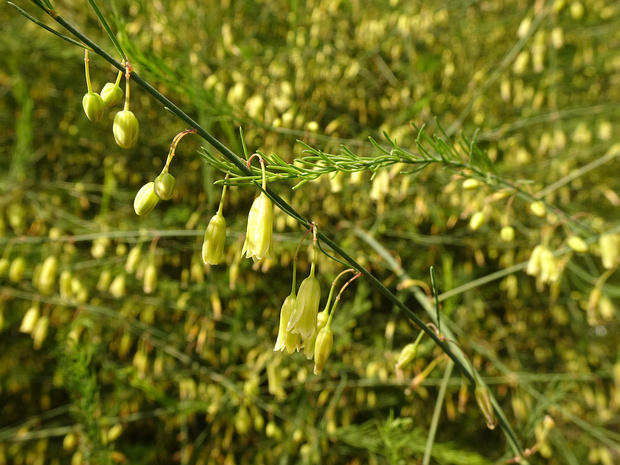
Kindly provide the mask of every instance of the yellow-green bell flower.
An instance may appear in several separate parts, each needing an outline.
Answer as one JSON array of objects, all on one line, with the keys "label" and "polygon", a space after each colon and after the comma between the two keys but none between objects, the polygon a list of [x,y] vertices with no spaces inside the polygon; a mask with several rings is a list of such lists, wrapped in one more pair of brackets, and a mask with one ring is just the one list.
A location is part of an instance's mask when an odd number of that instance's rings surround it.
[{"label": "yellow-green bell flower", "polygon": [[154,191],[154,182],[149,182],[142,187],[137,194],[134,201],[134,210],[138,216],[142,216],[148,213],[158,204],[159,198]]},{"label": "yellow-green bell flower", "polygon": [[86,115],[90,121],[94,122],[98,122],[102,119],[104,111],[105,104],[102,98],[99,94],[93,92],[89,92],[84,95],[82,103]]},{"label": "yellow-green bell flower", "polygon": [[291,332],[300,334],[304,340],[316,332],[318,307],[320,302],[320,285],[314,274],[313,268],[310,275],[301,283],[294,308],[290,319],[287,326],[287,330]]},{"label": "yellow-green bell flower", "polygon": [[[293,334],[286,330],[297,298],[295,294],[291,293],[285,300],[282,306],[280,314],[279,330],[275,346],[273,350],[276,351],[282,351],[286,348],[288,352],[289,348],[287,344],[289,337],[293,336],[300,344],[301,342],[298,334]],[[296,347],[292,348],[294,352]],[[293,351],[289,351],[290,354]]]},{"label": "yellow-green bell flower", "polygon": [[139,123],[134,113],[129,110],[120,110],[115,116],[113,126],[113,132],[116,143],[122,148],[128,149],[134,146],[137,142],[139,134]]},{"label": "yellow-green bell flower", "polygon": [[206,230],[202,248],[202,259],[204,264],[215,265],[219,264],[224,258],[224,252],[226,237],[226,221],[222,214],[218,212],[217,214],[212,217]]},{"label": "yellow-green bell flower", "polygon": [[333,333],[329,325],[321,329],[318,333],[315,344],[314,355],[315,364],[314,369],[314,374],[317,375],[321,373],[333,346]]},{"label": "yellow-green bell flower", "polygon": [[249,214],[247,228],[246,238],[243,247],[242,252],[247,258],[251,258],[256,262],[264,258],[270,258],[273,254],[273,246],[272,242],[273,232],[273,203],[265,193],[263,191],[254,201]]}]

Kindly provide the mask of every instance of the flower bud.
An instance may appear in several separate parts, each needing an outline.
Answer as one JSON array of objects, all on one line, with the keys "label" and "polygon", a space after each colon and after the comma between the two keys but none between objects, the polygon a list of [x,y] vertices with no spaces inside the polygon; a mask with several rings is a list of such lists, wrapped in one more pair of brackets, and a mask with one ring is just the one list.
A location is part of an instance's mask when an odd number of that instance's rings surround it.
[{"label": "flower bud", "polygon": [[34,349],[40,349],[47,336],[50,320],[49,316],[45,315],[38,319],[32,331],[32,337],[34,341],[33,346]]},{"label": "flower bud", "polygon": [[263,191],[254,201],[249,214],[246,237],[241,254],[245,253],[247,258],[251,258],[256,262],[265,257],[271,258],[273,250],[272,238],[273,234],[273,205],[271,199],[270,200]]},{"label": "flower bud", "polygon": [[20,332],[30,334],[33,330],[40,316],[40,311],[38,307],[34,306],[29,308],[24,316],[24,317],[20,326]]},{"label": "flower bud", "polygon": [[471,218],[469,224],[469,228],[473,231],[477,231],[484,223],[486,219],[484,212],[478,212],[474,213]]},{"label": "flower bud", "polygon": [[315,344],[314,355],[315,364],[314,369],[314,374],[317,375],[321,373],[325,363],[331,351],[333,344],[333,333],[328,325],[320,330],[317,336]]},{"label": "flower bud", "polygon": [[539,244],[533,249],[526,269],[526,273],[531,276],[536,276],[539,274],[541,267],[541,254],[545,248],[543,245]]},{"label": "flower bud", "polygon": [[108,290],[113,297],[119,298],[125,296],[126,284],[126,278],[124,272],[115,277],[111,284]]},{"label": "flower bud", "polygon": [[503,242],[507,242],[508,243],[513,241],[514,240],[515,232],[513,227],[509,226],[504,226],[500,231],[500,237]]},{"label": "flower bud", "polygon": [[175,179],[170,173],[166,171],[157,176],[154,181],[154,189],[155,193],[160,199],[164,200],[168,200],[172,197],[175,184]]},{"label": "flower bud", "polygon": [[226,220],[219,212],[212,217],[206,230],[202,248],[202,260],[204,264],[217,265],[224,259],[224,252],[226,237]]},{"label": "flower bud", "polygon": [[313,272],[303,281],[300,287],[292,314],[287,326],[287,331],[300,334],[303,340],[316,331],[316,324],[318,309],[320,301],[320,285]]},{"label": "flower bud", "polygon": [[575,235],[568,238],[567,242],[569,247],[574,251],[579,253],[583,253],[588,251],[588,246],[585,242],[581,237]]},{"label": "flower bud", "polygon": [[122,148],[128,149],[134,146],[138,140],[139,132],[139,123],[133,112],[129,110],[121,110],[115,116],[113,126],[113,133],[117,144]]},{"label": "flower bud", "polygon": [[468,190],[473,190],[477,189],[480,185],[481,184],[479,180],[472,178],[468,178],[463,181],[462,185],[463,189]]},{"label": "flower bud", "polygon": [[43,263],[40,273],[39,277],[38,286],[39,290],[44,294],[50,294],[55,281],[57,270],[57,260],[55,256],[48,256]]},{"label": "flower bud", "polygon": [[106,107],[110,107],[115,105],[120,102],[124,95],[123,91],[119,86],[111,82],[107,82],[104,86],[100,94],[103,101]]},{"label": "flower bud", "polygon": [[142,187],[137,194],[134,201],[134,210],[138,216],[142,216],[148,213],[158,204],[159,198],[155,193],[154,188],[154,182],[149,182]]},{"label": "flower bud", "polygon": [[535,216],[540,217],[544,217],[546,214],[546,207],[543,201],[535,201],[530,204],[530,210]]},{"label": "flower bud", "polygon": [[394,369],[400,369],[409,363],[417,356],[419,344],[415,343],[408,344],[402,349],[397,362]]},{"label": "flower bud", "polygon": [[154,262],[150,262],[145,269],[144,276],[143,290],[147,295],[153,292],[156,286],[157,280],[157,270]]},{"label": "flower bud", "polygon": [[125,271],[128,273],[134,273],[136,269],[141,256],[141,246],[142,245],[138,244],[131,249],[127,257],[127,260],[125,264]]},{"label": "flower bud", "polygon": [[488,429],[493,430],[497,425],[497,419],[496,419],[491,400],[490,394],[487,388],[483,386],[477,385],[475,389],[475,395],[476,401],[485,419]]},{"label": "flower bud", "polygon": [[9,279],[15,283],[19,282],[22,278],[25,271],[26,265],[25,259],[21,256],[17,257],[11,264],[9,270]]},{"label": "flower bud", "polygon": [[89,120],[93,122],[98,122],[102,119],[104,110],[105,104],[102,98],[98,93],[90,92],[85,94],[82,102],[85,113]]},{"label": "flower bud", "polygon": [[619,250],[619,245],[618,236],[611,234],[602,234],[599,239],[599,245],[603,267],[606,269],[610,269],[617,265],[619,261],[620,257]]}]

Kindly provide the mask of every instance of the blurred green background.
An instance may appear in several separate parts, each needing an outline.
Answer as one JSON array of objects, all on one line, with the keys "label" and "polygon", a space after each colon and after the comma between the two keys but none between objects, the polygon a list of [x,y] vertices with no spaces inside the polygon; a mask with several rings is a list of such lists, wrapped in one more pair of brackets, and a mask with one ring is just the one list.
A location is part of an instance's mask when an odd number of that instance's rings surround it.
[{"label": "blurred green background", "polygon": [[[271,186],[342,245],[426,321],[430,321],[411,294],[416,285],[428,289],[430,265],[436,268],[443,321],[490,387],[524,447],[535,448],[529,463],[612,465],[620,460],[620,382],[617,256],[604,268],[600,257],[614,251],[598,245],[598,236],[618,228],[619,173],[620,7],[616,0],[552,1],[337,1],[117,1],[100,5],[139,74],[240,155],[240,126],[249,151],[274,152],[289,162],[302,154],[297,139],[330,153],[343,145],[362,156],[377,154],[367,136],[382,139],[383,131],[413,152],[417,135],[411,123],[436,132],[436,120],[455,141],[480,129],[477,142],[494,163],[494,172],[573,218],[565,222],[551,210],[537,217],[523,200],[496,196],[489,185],[464,190],[465,173],[437,164],[411,175],[402,164],[373,173],[320,179],[293,191],[284,181]],[[430,464],[500,464],[514,456],[501,430],[488,431],[473,397],[455,371],[449,380],[445,398],[437,396],[447,364],[442,360],[417,389],[405,390],[442,352],[424,338],[417,358],[400,373],[393,368],[401,349],[416,338],[418,329],[361,279],[347,289],[333,321],[335,344],[322,376],[315,376],[304,354],[273,353],[281,304],[290,291],[293,253],[304,231],[281,212],[275,212],[276,258],[258,267],[239,256],[254,188],[231,187],[224,208],[228,229],[226,265],[203,267],[200,253],[205,227],[218,206],[222,174],[205,164],[196,151],[206,143],[191,135],[181,141],[170,171],[177,179],[174,197],[144,217],[134,215],[134,193],[161,172],[172,138],[185,127],[138,86],[132,85],[132,108],[140,122],[140,141],[132,150],[119,149],[112,136],[113,109],[96,125],[86,119],[80,103],[85,90],[83,51],[38,28],[5,3],[0,8],[0,207],[0,464],[422,463],[434,408],[441,413]],[[561,252],[554,261],[562,277],[544,286],[520,267],[540,242],[556,252],[576,233],[589,242],[587,253]],[[114,55],[114,49],[86,1],[58,1],[56,11]],[[91,53],[91,76],[96,91],[117,75],[107,63]],[[342,266],[321,255],[317,271],[325,295]],[[54,25],[32,3],[17,3],[47,24]],[[499,230],[510,225],[517,231],[513,241],[501,241]],[[298,263],[298,282],[309,272],[304,253]],[[468,220],[482,211],[486,224],[472,229]],[[553,419],[556,427],[543,433],[545,414]]]}]

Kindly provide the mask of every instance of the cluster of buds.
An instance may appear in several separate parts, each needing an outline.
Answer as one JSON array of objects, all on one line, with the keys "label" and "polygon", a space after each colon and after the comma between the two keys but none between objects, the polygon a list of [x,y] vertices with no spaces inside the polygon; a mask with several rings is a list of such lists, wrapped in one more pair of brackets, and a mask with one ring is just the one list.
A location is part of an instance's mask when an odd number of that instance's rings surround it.
[{"label": "cluster of buds", "polygon": [[333,345],[334,336],[331,328],[332,318],[343,291],[353,280],[361,275],[357,274],[341,288],[330,311],[331,300],[337,280],[346,273],[355,272],[351,268],[339,274],[334,281],[324,310],[318,313],[321,296],[321,291],[319,282],[315,275],[316,249],[316,225],[312,224],[313,235],[312,260],[310,274],[301,284],[297,294],[295,290],[296,260],[294,260],[292,293],[285,299],[281,309],[280,316],[279,329],[274,351],[281,351],[286,350],[290,354],[303,348],[304,352],[309,361],[314,357],[314,372],[317,376],[322,372]]},{"label": "cluster of buds", "polygon": [[560,276],[560,270],[553,254],[546,245],[540,244],[533,249],[525,272],[529,275],[537,277],[538,282],[542,284],[557,282]]},{"label": "cluster of buds", "polygon": [[[123,98],[123,91],[119,86],[123,74],[120,70],[115,83],[109,82],[105,84],[100,94],[94,92],[91,84],[89,66],[88,50],[85,50],[85,70],[87,85],[87,92],[84,96],[82,102],[85,113],[89,120],[93,122],[98,122],[102,119],[105,107],[111,107],[119,103]],[[130,74],[132,70],[130,65],[127,61],[125,65],[126,88],[124,108],[115,115],[113,126],[113,132],[116,143],[122,148],[132,148],[137,142],[139,134],[139,124],[137,119],[133,112],[129,110],[130,84]]]},{"label": "cluster of buds", "polygon": [[178,143],[185,135],[195,133],[196,129],[188,129],[176,135],[171,144],[166,163],[162,171],[154,180],[147,183],[139,190],[134,200],[134,210],[139,217],[147,214],[152,211],[160,200],[168,200],[172,198],[176,181],[174,177],[169,172],[170,163],[174,157]]}]

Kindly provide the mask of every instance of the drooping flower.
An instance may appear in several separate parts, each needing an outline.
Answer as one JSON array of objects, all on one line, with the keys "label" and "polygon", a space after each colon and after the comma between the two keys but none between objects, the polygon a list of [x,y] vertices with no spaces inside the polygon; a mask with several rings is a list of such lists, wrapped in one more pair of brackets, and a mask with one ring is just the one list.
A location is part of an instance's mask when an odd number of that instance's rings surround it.
[{"label": "drooping flower", "polygon": [[291,332],[300,334],[302,339],[304,340],[316,332],[318,307],[320,302],[320,285],[314,274],[314,268],[312,268],[311,273],[301,284],[293,311],[287,326],[287,330]]},{"label": "drooping flower", "polygon": [[93,92],[89,92],[84,95],[82,103],[86,115],[90,121],[94,122],[98,122],[102,119],[104,111],[105,104],[102,98],[99,94]]},{"label": "drooping flower", "polygon": [[333,342],[333,333],[329,324],[319,331],[316,339],[314,353],[315,366],[314,367],[314,374],[317,375],[321,373],[332,348]]},{"label": "drooping flower", "polygon": [[155,194],[154,189],[154,182],[149,182],[142,187],[137,194],[134,200],[134,210],[138,216],[142,216],[148,213],[155,207],[159,200],[159,197]]},{"label": "drooping flower", "polygon": [[219,264],[224,259],[224,252],[226,237],[226,221],[222,214],[218,211],[211,219],[206,230],[202,248],[202,259],[204,264],[215,265]]},{"label": "drooping flower", "polygon": [[116,84],[111,82],[107,82],[104,86],[101,91],[101,97],[106,107],[110,107],[115,105],[122,100],[124,94],[122,89]]},{"label": "drooping flower", "polygon": [[287,330],[288,323],[297,299],[297,296],[292,292],[285,300],[281,309],[278,335],[274,350],[275,351],[282,351],[286,348],[287,352],[290,354],[295,351],[299,351],[301,347],[301,338],[299,334],[293,333]]},{"label": "drooping flower", "polygon": [[273,251],[273,245],[272,241],[273,233],[273,203],[265,193],[263,191],[254,201],[249,214],[247,228],[246,238],[243,247],[242,252],[247,258],[251,258],[256,262],[264,258],[271,258]]}]

